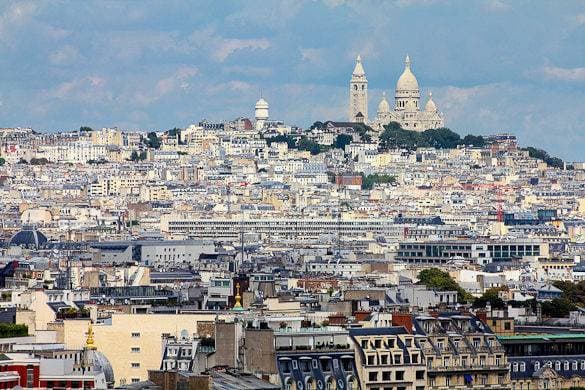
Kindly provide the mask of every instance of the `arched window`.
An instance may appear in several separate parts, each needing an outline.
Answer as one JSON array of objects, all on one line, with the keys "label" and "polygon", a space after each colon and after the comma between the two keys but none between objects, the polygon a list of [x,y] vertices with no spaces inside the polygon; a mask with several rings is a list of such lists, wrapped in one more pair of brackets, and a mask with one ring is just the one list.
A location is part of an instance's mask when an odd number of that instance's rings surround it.
[{"label": "arched window", "polygon": [[560,361],[556,361],[555,364],[555,370],[560,371],[561,369],[561,363]]},{"label": "arched window", "polygon": [[540,369],[540,361],[539,363],[538,361],[534,363],[534,369],[535,371]]},{"label": "arched window", "polygon": [[525,362],[521,362],[520,365],[520,372],[525,372],[526,368],[526,366]]},{"label": "arched window", "polygon": [[326,390],[335,390],[337,389],[337,385],[335,379],[331,376],[327,378],[326,383]]},{"label": "arched window", "polygon": [[358,383],[357,379],[353,376],[349,375],[347,379],[347,389],[350,390],[357,390],[358,388]]},{"label": "arched window", "polygon": [[295,381],[291,378],[290,377],[286,379],[285,384],[285,389],[288,390],[295,390],[297,389]]},{"label": "arched window", "polygon": [[358,90],[358,86],[356,85],[354,85],[354,90],[358,91],[356,90]]},{"label": "arched window", "polygon": [[362,90],[365,90],[365,85],[362,85]]}]

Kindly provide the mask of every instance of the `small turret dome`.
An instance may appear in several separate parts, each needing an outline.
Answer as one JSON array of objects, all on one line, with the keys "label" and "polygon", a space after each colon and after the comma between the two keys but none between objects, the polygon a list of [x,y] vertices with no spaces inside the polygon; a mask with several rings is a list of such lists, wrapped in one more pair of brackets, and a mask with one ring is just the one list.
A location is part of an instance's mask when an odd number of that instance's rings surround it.
[{"label": "small turret dome", "polygon": [[267,101],[262,98],[260,98],[256,103],[255,108],[258,109],[269,109],[269,105]]},{"label": "small turret dome", "polygon": [[405,61],[405,68],[397,83],[396,88],[397,91],[418,91],[419,87],[418,82],[415,76],[411,70],[411,64],[409,56],[407,54]]},{"label": "small turret dome", "polygon": [[386,94],[384,91],[382,99],[379,104],[378,107],[378,112],[381,113],[389,113],[390,111],[390,106],[387,100],[386,99]]},{"label": "small turret dome", "polygon": [[429,97],[427,102],[425,106],[425,111],[430,112],[437,112],[438,110],[436,105],[432,98],[432,93],[429,93]]}]

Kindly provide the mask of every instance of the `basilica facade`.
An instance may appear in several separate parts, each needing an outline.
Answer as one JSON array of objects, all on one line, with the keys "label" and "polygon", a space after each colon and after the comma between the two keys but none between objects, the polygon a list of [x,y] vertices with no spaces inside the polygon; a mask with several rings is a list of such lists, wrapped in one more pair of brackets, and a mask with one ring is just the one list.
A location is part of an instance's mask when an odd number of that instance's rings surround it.
[{"label": "basilica facade", "polygon": [[405,68],[396,85],[394,106],[392,110],[384,92],[382,99],[378,105],[378,109],[375,118],[369,122],[368,115],[368,83],[360,56],[358,55],[350,83],[349,112],[349,121],[368,124],[374,129],[379,131],[383,130],[383,126],[393,122],[399,122],[403,129],[421,132],[428,129],[444,127],[443,115],[438,109],[430,92],[424,109],[420,109],[420,91],[417,79],[411,69],[411,62],[408,55],[405,60]]}]

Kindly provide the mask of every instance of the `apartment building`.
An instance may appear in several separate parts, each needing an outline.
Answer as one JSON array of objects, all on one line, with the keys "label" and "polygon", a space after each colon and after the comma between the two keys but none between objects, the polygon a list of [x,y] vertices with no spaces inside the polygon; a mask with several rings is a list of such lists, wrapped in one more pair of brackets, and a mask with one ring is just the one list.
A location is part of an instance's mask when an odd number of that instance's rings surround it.
[{"label": "apartment building", "polygon": [[455,313],[441,313],[436,316],[414,316],[413,321],[413,330],[416,335],[417,343],[425,356],[428,379],[426,389],[463,389],[471,387],[475,389],[511,389],[509,367],[504,349],[492,331],[478,319],[472,315]]},{"label": "apartment building", "polygon": [[360,385],[361,390],[379,390],[386,389],[409,390],[424,390],[426,385],[426,368],[423,354],[421,349],[416,342],[416,337],[408,332],[406,328],[401,326],[377,328],[350,329],[349,332],[354,351]]}]

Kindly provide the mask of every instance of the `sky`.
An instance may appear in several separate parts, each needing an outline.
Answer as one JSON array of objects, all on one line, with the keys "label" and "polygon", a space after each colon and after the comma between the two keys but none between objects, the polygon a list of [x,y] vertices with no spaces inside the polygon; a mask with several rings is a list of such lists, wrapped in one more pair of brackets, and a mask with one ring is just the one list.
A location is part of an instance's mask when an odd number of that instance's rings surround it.
[{"label": "sky", "polygon": [[463,135],[507,132],[518,135],[520,145],[534,145],[570,161],[585,161],[585,1],[491,0],[353,0],[139,1],[21,1],[0,0],[0,127],[30,126],[39,131],[72,130],[86,125],[96,128],[117,126],[125,130],[159,130],[190,125],[205,118],[214,121],[253,115],[254,102],[262,95],[270,104],[270,118],[305,127],[318,120],[347,120],[348,86],[356,55],[361,54],[369,83],[369,112],[374,115],[383,91],[393,98],[395,84],[404,67],[404,57],[409,54],[424,97],[431,91],[448,127]]}]

